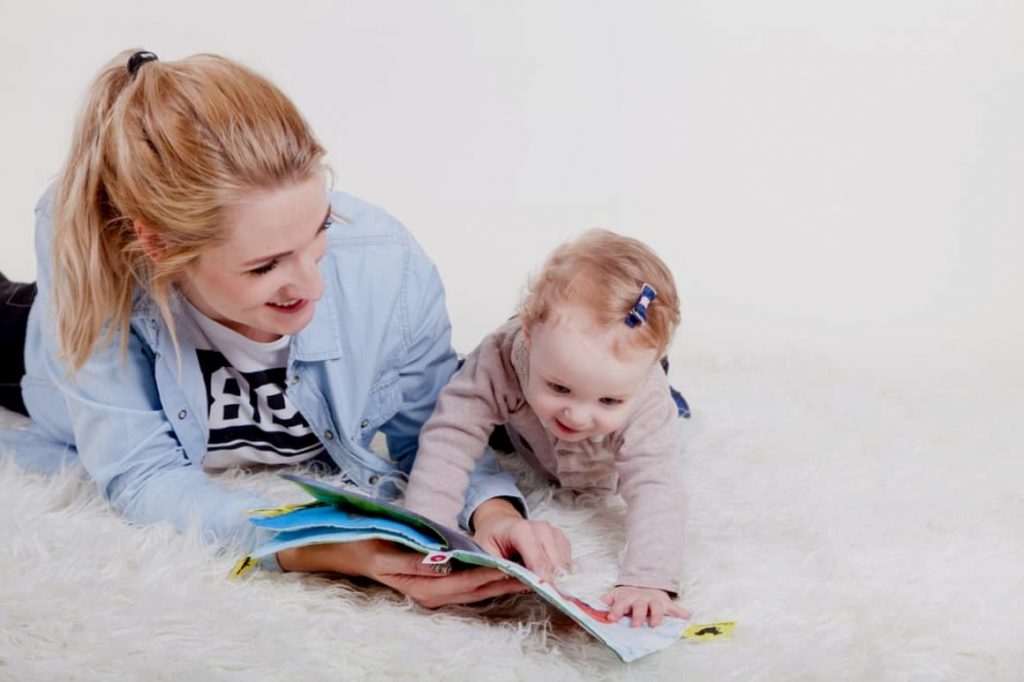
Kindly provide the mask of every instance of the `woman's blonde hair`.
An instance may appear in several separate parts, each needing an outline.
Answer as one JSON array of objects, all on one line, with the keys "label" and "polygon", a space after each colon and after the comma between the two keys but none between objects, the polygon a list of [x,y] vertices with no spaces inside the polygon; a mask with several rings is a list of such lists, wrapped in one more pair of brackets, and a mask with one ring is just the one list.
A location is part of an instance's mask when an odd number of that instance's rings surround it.
[{"label": "woman's blonde hair", "polygon": [[[151,297],[174,336],[169,301],[172,285],[201,252],[225,238],[222,229],[226,209],[253,192],[301,181],[323,166],[324,151],[291,101],[269,81],[232,60],[204,53],[173,62],[149,61],[130,73],[127,63],[136,50],[127,50],[108,63],[93,82],[75,128],[70,152],[59,179],[54,205],[54,299],[57,332],[62,354],[74,373],[85,363],[98,343],[109,343],[119,331],[122,353],[126,350],[134,296],[139,292]],[[135,220],[147,225],[159,246],[159,256],[154,262],[135,230]]]},{"label": "woman's blonde hair", "polygon": [[[525,328],[551,320],[560,306],[567,304],[583,304],[594,311],[600,324],[606,326],[621,325],[631,345],[656,349],[659,358],[666,353],[680,319],[679,302],[673,277],[668,267],[648,246],[638,240],[601,229],[593,229],[574,240],[560,245],[548,258],[539,274],[530,282],[519,309],[519,317]],[[646,307],[646,321],[630,329],[625,321],[637,303],[645,282],[656,291],[656,298]]]}]

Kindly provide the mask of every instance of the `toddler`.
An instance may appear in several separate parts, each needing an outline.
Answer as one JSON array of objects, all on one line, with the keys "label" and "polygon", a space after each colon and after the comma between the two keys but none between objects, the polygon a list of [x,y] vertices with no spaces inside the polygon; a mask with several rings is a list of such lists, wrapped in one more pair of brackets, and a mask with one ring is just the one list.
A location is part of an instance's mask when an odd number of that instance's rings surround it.
[{"label": "toddler", "polygon": [[665,615],[687,618],[689,614],[675,603],[681,564],[685,502],[678,460],[677,407],[659,359],[665,355],[680,317],[674,279],[665,264],[644,243],[603,230],[592,230],[555,250],[527,291],[517,316],[486,337],[440,394],[436,409],[421,431],[418,453],[406,493],[406,507],[453,528],[463,505],[470,475],[495,426],[503,424],[517,453],[564,488],[621,494],[627,506],[627,548],[615,587],[602,597],[615,620],[629,614],[635,627],[649,620],[656,627]]}]

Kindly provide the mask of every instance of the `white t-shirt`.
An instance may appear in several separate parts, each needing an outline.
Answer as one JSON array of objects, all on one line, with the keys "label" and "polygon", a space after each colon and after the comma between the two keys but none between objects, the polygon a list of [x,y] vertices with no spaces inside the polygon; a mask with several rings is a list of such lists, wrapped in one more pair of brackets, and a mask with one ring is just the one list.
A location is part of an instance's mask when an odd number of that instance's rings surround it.
[{"label": "white t-shirt", "polygon": [[189,304],[191,330],[200,368],[206,384],[209,430],[208,450],[202,466],[206,470],[219,470],[238,465],[253,464],[293,464],[314,458],[324,450],[323,446],[304,418],[291,403],[286,392],[286,370],[291,336],[284,336],[272,342],[257,342],[209,318]]}]

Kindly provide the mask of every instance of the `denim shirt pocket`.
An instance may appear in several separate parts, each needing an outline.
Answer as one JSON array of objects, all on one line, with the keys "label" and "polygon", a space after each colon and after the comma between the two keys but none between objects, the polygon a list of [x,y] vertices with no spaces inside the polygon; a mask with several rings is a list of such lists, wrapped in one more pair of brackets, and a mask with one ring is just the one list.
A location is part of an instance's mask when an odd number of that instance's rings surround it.
[{"label": "denim shirt pocket", "polygon": [[389,371],[382,374],[377,381],[370,389],[362,418],[354,431],[360,434],[360,440],[364,447],[368,447],[379,427],[393,417],[397,412],[401,404],[401,394],[399,388],[399,378],[397,372]]}]

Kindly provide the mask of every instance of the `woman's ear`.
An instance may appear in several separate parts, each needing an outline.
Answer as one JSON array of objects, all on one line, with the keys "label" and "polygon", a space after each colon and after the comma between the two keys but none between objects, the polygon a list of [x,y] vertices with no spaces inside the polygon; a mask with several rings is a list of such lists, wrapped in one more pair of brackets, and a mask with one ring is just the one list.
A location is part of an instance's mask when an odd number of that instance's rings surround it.
[{"label": "woman's ear", "polygon": [[144,252],[155,263],[159,263],[163,255],[163,243],[160,237],[147,223],[140,219],[133,219],[133,227]]}]

